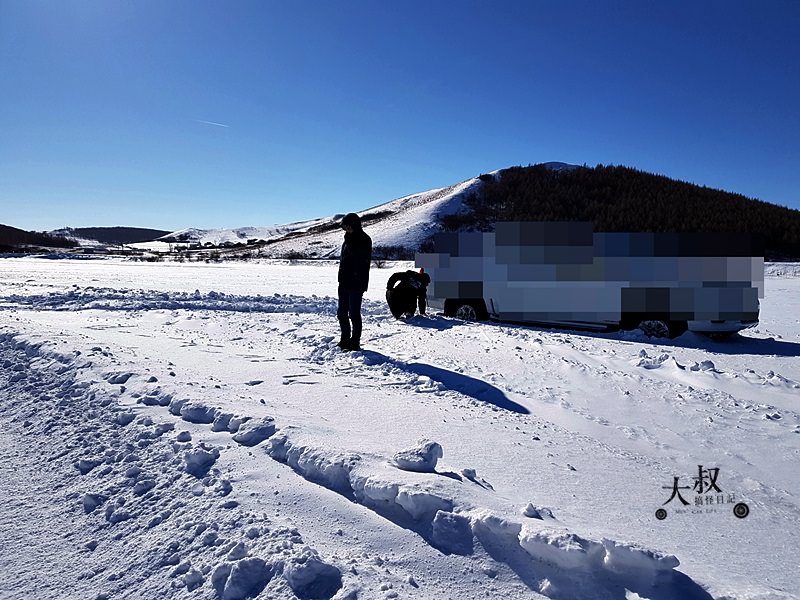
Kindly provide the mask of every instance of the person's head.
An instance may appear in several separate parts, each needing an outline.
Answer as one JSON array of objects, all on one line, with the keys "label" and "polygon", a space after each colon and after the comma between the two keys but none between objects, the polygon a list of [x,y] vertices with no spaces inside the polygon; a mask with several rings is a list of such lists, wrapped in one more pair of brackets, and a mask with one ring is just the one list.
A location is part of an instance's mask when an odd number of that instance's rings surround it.
[{"label": "person's head", "polygon": [[347,213],[343,218],[340,224],[341,228],[345,230],[346,232],[351,233],[351,232],[361,230],[361,218],[355,213]]}]

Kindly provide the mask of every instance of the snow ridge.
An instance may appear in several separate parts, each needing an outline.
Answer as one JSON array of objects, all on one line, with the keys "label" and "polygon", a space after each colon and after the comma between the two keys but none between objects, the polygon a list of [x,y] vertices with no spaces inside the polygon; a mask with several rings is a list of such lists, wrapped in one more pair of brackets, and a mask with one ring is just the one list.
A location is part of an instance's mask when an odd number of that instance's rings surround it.
[{"label": "snow ridge", "polygon": [[[538,591],[545,596],[559,598],[567,591],[590,590],[599,598],[611,593],[608,582],[649,593],[655,587],[681,586],[681,577],[673,571],[680,563],[675,556],[632,544],[606,539],[595,540],[573,533],[555,518],[541,519],[510,520],[460,500],[463,479],[457,475],[433,471],[424,474],[405,470],[385,457],[355,453],[339,453],[293,441],[294,431],[289,430],[272,437],[265,446],[268,455],[290,466],[303,477],[344,495],[403,527],[413,529],[425,540],[445,553],[472,554],[477,543],[487,548],[499,548],[503,554],[515,556],[514,562],[522,561],[529,577],[536,579]],[[429,449],[430,441],[422,441],[416,450],[424,453]],[[564,573],[569,572],[569,584]]]}]

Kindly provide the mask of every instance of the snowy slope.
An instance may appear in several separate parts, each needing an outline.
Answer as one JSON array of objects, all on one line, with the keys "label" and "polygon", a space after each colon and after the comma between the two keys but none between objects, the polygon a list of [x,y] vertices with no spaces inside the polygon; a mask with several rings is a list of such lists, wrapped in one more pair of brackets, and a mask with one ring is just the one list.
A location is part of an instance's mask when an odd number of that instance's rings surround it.
[{"label": "snowy slope", "polygon": [[243,243],[253,239],[266,241],[280,238],[292,233],[303,232],[312,227],[327,223],[333,216],[317,219],[267,227],[245,227],[233,229],[204,229],[189,228],[176,231],[160,239],[167,241],[198,243],[202,245],[209,243],[216,246],[228,243]]},{"label": "snowy slope", "polygon": [[[365,224],[365,229],[373,239],[373,246],[400,246],[414,250],[437,229],[437,221],[442,216],[464,211],[463,199],[480,184],[480,179],[474,178],[452,186],[420,193],[397,199],[359,212]],[[329,258],[338,256],[342,237],[341,230],[334,225],[344,215],[338,214],[313,220],[263,228],[250,227],[238,229],[205,230],[187,229],[175,232],[162,239],[214,245],[242,242],[253,239],[267,241],[271,243],[260,251],[260,255],[267,257],[282,257],[292,253],[319,258]]]},{"label": "snowy slope", "polygon": [[[385,281],[396,268],[373,269],[365,304],[365,352],[344,354],[336,348],[336,263],[158,264],[105,260],[92,261],[4,259],[0,299],[0,490],[7,502],[0,505],[0,598],[382,598],[771,599],[800,597],[795,535],[800,517],[800,360],[800,284],[796,267],[768,266],[760,326],[724,343],[691,335],[658,343],[631,332],[602,335],[494,324],[467,324],[435,315],[403,322],[392,319],[382,298]],[[720,495],[691,489],[699,467],[715,469]],[[676,477],[690,505],[668,500]],[[739,502],[750,508],[746,519],[733,516]]]}]

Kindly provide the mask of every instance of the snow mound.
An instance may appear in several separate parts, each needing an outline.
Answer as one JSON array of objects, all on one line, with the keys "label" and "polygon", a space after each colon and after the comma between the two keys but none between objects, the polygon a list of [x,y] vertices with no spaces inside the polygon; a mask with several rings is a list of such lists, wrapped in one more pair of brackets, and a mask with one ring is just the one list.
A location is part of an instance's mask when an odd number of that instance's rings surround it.
[{"label": "snow mound", "polygon": [[190,474],[199,479],[205,477],[220,455],[219,450],[215,448],[210,450],[201,448],[198,448],[188,451],[184,455],[185,467],[185,471]]},{"label": "snow mound", "polygon": [[244,600],[258,596],[263,590],[274,575],[274,568],[261,558],[243,559],[233,564],[227,563],[217,567],[212,576],[212,585],[221,600]]},{"label": "snow mound", "polygon": [[291,588],[298,597],[312,599],[331,598],[342,588],[342,577],[339,569],[323,561],[315,550],[309,548],[301,554],[293,557],[285,563],[283,573]]},{"label": "snow mound", "polygon": [[394,464],[399,468],[407,471],[424,472],[434,472],[438,459],[442,458],[443,452],[441,445],[436,442],[428,440],[420,440],[416,446],[412,448],[400,451],[394,455],[393,460]]},{"label": "snow mound", "polygon": [[636,573],[639,578],[645,578],[654,583],[659,574],[670,571],[679,565],[679,561],[673,556],[637,546],[604,539],[598,541],[583,537],[568,531],[549,529],[531,529],[527,526],[518,533],[520,546],[533,557],[565,569],[587,571],[604,569],[616,574]]},{"label": "snow mound", "polygon": [[264,441],[274,434],[276,429],[273,417],[266,417],[259,420],[251,420],[244,423],[238,428],[238,432],[233,437],[234,441],[245,446],[254,446]]},{"label": "snow mound", "polygon": [[523,515],[529,518],[537,519],[541,520],[546,519],[553,519],[555,518],[551,510],[547,508],[534,505],[533,503],[529,503],[523,511]]},{"label": "snow mound", "polygon": [[446,553],[465,555],[472,553],[473,549],[473,540],[472,523],[468,517],[450,512],[438,510],[436,513],[432,523],[431,542],[434,546]]}]

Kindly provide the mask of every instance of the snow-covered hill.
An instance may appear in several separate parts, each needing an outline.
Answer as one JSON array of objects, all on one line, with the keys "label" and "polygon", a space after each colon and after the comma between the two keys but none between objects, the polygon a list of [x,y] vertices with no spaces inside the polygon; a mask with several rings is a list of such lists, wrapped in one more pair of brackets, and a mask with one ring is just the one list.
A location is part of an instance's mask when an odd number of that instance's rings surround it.
[{"label": "snow-covered hill", "polygon": [[173,242],[191,243],[203,245],[209,244],[216,246],[233,243],[245,243],[251,240],[266,241],[277,239],[293,233],[304,232],[311,228],[320,226],[336,217],[324,217],[318,219],[268,227],[245,227],[233,229],[203,229],[189,228],[176,231],[159,239],[164,241]]},{"label": "snow-covered hill", "polygon": [[[437,225],[440,217],[465,210],[462,200],[480,184],[480,179],[474,178],[455,185],[416,194],[390,201],[359,212],[367,231],[372,238],[374,247],[399,247],[416,250],[422,242],[438,229]],[[259,255],[265,257],[284,257],[291,254],[317,258],[329,258],[337,256],[342,242],[342,232],[336,225],[343,215],[337,214],[312,220],[263,228],[251,227],[236,229],[217,229],[211,230],[187,229],[175,232],[163,238],[162,241],[174,241],[204,245],[218,246],[230,243],[242,243],[253,240],[270,242],[259,251]]]},{"label": "snow-covered hill", "polygon": [[796,535],[800,514],[800,338],[797,269],[768,272],[760,326],[724,343],[686,334],[672,341],[654,341],[634,333],[592,334],[487,323],[464,323],[434,314],[402,322],[391,318],[382,296],[386,280],[401,264],[373,270],[365,302],[364,352],[343,353],[336,348],[336,263],[290,265],[285,261],[211,264],[21,259],[4,259],[0,293],[0,507],[0,598],[40,599],[180,598],[225,599],[560,598],[580,600],[770,600],[798,598]]}]

